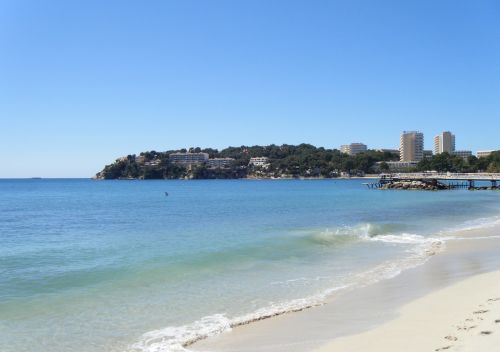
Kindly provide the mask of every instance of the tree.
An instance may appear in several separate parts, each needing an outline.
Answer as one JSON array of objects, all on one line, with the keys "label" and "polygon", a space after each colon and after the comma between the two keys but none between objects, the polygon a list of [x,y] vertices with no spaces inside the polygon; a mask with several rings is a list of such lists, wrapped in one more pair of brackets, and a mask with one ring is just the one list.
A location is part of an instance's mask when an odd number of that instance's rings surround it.
[{"label": "tree", "polygon": [[487,172],[495,173],[499,173],[500,171],[500,161],[493,161],[488,165]]},{"label": "tree", "polygon": [[387,162],[383,161],[380,164],[380,170],[384,172],[388,172],[390,169],[389,164],[388,166]]}]

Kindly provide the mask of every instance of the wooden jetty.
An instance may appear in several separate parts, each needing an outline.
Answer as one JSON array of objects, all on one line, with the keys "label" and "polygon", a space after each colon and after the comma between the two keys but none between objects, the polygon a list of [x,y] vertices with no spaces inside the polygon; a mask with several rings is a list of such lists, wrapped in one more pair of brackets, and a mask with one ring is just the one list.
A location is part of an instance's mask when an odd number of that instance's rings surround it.
[{"label": "wooden jetty", "polygon": [[[500,173],[453,173],[423,172],[421,173],[407,173],[381,174],[378,181],[370,183],[363,183],[370,189],[390,188],[387,184],[404,183],[419,182],[425,185],[431,184],[440,186],[440,189],[457,189],[480,190],[500,190]],[[491,186],[478,186],[477,182],[489,182]]]}]

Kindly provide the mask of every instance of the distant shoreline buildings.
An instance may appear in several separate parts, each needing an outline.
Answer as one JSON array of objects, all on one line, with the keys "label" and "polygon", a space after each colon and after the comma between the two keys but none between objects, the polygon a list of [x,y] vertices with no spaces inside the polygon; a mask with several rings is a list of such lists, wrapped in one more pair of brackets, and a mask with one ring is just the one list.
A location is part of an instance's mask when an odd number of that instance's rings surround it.
[{"label": "distant shoreline buildings", "polygon": [[456,156],[462,157],[465,161],[466,160],[473,155],[472,151],[466,150],[461,150],[457,151],[454,151],[452,154]]},{"label": "distant shoreline buildings", "polygon": [[309,144],[229,147],[220,151],[212,148],[201,149],[200,147],[162,152],[150,151],[142,152],[138,155],[133,154],[117,158],[114,163],[105,166],[94,178],[99,179],[210,179],[225,178],[229,179],[250,178],[332,178],[342,176],[362,175],[374,172],[406,172],[416,170],[426,170],[474,172],[479,171],[500,172],[499,151],[487,150],[478,151],[478,158],[473,157],[472,152],[465,150],[454,150],[452,133],[448,131],[441,134],[434,140],[438,154],[433,157],[433,151],[423,149],[423,133],[418,131],[405,131],[400,137],[400,149],[385,149],[371,150],[363,143],[351,143],[340,150],[314,146]]},{"label": "distant shoreline buildings", "polygon": [[[401,171],[416,167],[419,162],[423,160],[439,154],[446,153],[460,157],[466,160],[474,154],[469,150],[456,150],[456,137],[451,131],[444,131],[434,137],[434,150],[424,150],[424,134],[419,131],[403,131],[400,137],[400,142],[399,149],[376,149],[380,152],[386,152],[395,154],[399,153],[399,161],[389,161],[385,162],[388,166],[390,171]],[[209,158],[209,153],[199,152],[177,152],[169,155],[170,163],[187,166],[200,165],[204,164],[211,168],[227,168],[231,166],[235,159],[231,158]],[[366,144],[358,142],[354,142],[349,144],[341,145],[340,150],[342,153],[353,156],[367,152],[368,148]],[[270,163],[269,158],[263,156],[250,158],[248,166],[267,167]],[[483,150],[477,152],[477,158],[487,157],[496,150]],[[139,156],[136,161],[152,166],[159,164],[159,160],[144,162],[144,157]]]},{"label": "distant shoreline buildings", "polygon": [[422,132],[416,131],[404,131],[400,137],[400,162],[418,162],[424,159],[424,136]]},{"label": "distant shoreline buildings", "polygon": [[234,160],[233,158],[209,158],[209,153],[199,152],[177,152],[169,155],[169,159],[172,164],[176,164],[190,167],[194,165],[206,165],[210,168],[214,169],[221,168],[226,168],[230,167]]},{"label": "distant shoreline buildings", "polygon": [[216,168],[214,169],[221,168],[226,168],[230,167],[235,160],[234,158],[213,158],[207,160],[207,166],[210,168]]},{"label": "distant shoreline buildings", "polygon": [[176,152],[178,153],[173,153],[169,155],[170,162],[173,164],[179,164],[188,165],[205,163],[207,162],[209,158],[209,154],[207,153],[196,153],[186,152],[184,153],[180,152]]},{"label": "distant shoreline buildings", "polygon": [[[423,160],[439,154],[446,153],[462,158],[466,161],[474,155],[471,150],[456,150],[456,135],[449,131],[443,131],[434,137],[434,150],[424,150],[424,134],[419,131],[403,131],[400,137],[400,142],[399,149],[377,149],[378,152],[387,152],[395,154],[399,154],[400,161],[390,161],[384,162],[391,171],[406,171],[417,166],[419,162]],[[358,142],[340,146],[340,152],[350,155],[356,155],[367,151],[367,145]],[[477,158],[487,157],[496,150],[484,150],[476,152]],[[380,165],[382,162],[378,162]]]},{"label": "distant shoreline buildings", "polygon": [[[443,153],[446,153],[460,157],[465,160],[474,155],[471,150],[456,150],[456,135],[449,131],[444,131],[434,137],[434,150],[424,150],[424,134],[419,131],[404,131],[400,136],[400,144],[399,149],[391,149],[387,148],[375,149],[379,152],[398,153],[400,157],[400,162],[391,162],[395,168],[405,168],[413,166],[424,159]],[[353,156],[368,151],[367,145],[359,142],[354,143],[346,144],[340,146],[340,152]],[[496,150],[484,150],[475,152],[478,158],[487,157]]]},{"label": "distant shoreline buildings", "polygon": [[400,154],[399,153],[399,149],[391,149],[384,148],[380,149],[376,149],[376,151],[384,153]]},{"label": "distant shoreline buildings", "polygon": [[249,164],[247,165],[251,165],[261,167],[267,167],[269,164],[269,158],[267,157],[252,157],[251,159],[250,157]]},{"label": "distant shoreline buildings", "polygon": [[439,154],[445,152],[452,154],[455,150],[455,135],[448,131],[445,131],[434,137],[434,154]]},{"label": "distant shoreline buildings", "polygon": [[488,150],[486,151],[477,151],[477,156],[478,158],[485,157],[491,156],[489,155],[497,150]]},{"label": "distant shoreline buildings", "polygon": [[367,145],[366,145],[362,143],[352,143],[350,144],[341,146],[340,149],[341,152],[352,156],[352,155],[356,155],[360,153],[363,153],[367,151]]}]

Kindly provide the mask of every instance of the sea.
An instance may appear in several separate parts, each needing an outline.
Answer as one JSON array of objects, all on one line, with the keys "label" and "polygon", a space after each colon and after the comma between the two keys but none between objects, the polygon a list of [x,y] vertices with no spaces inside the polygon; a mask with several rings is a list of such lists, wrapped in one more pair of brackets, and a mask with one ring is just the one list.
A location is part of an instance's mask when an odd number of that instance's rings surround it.
[{"label": "sea", "polygon": [[363,180],[135,180],[96,181],[85,179],[2,179],[0,183],[0,352],[157,352],[188,351],[192,342],[226,333],[237,326],[323,304],[343,290],[363,287],[395,277],[405,270],[424,264],[431,256],[445,250],[447,241],[459,230],[492,226],[500,223],[500,191],[435,191],[370,190],[363,184]]}]

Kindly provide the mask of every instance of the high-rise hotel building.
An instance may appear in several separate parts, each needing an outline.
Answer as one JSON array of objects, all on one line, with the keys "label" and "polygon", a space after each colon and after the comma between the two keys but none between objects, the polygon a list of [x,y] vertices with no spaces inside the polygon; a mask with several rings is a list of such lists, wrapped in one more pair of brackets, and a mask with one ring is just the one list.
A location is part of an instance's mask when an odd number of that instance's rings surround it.
[{"label": "high-rise hotel building", "polygon": [[400,141],[400,162],[417,162],[423,160],[424,138],[423,133],[416,131],[405,131],[401,134]]},{"label": "high-rise hotel building", "polygon": [[438,135],[434,137],[434,154],[440,154],[446,152],[450,154],[450,155],[454,153],[455,151],[455,135],[448,131],[444,132],[443,132]]}]

